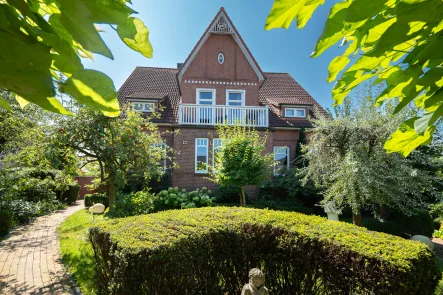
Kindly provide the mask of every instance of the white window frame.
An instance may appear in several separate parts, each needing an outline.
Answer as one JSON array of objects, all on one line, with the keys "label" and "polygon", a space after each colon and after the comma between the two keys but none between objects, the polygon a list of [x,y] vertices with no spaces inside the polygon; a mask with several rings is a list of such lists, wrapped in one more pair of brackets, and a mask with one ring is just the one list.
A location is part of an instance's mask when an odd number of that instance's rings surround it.
[{"label": "white window frame", "polygon": [[[221,52],[219,52],[217,56],[217,60],[220,65],[222,65],[224,63],[225,59],[225,57],[223,53]],[[220,57],[222,57],[222,61],[220,63]]]},{"label": "white window frame", "polygon": [[[286,153],[285,152],[287,159],[287,168],[291,167],[290,166],[290,147],[288,146],[275,146],[273,147],[274,157],[274,162],[276,162],[275,155],[280,154],[284,154],[280,151],[283,149],[285,149]],[[280,175],[276,169],[276,165],[274,165],[274,176],[278,176]],[[281,152],[276,152],[276,150],[279,151]]]},{"label": "white window frame", "polygon": [[213,93],[211,103],[211,105],[215,105],[216,99],[216,89],[202,88],[197,88],[196,91],[196,104],[200,105],[200,92],[211,92]]},{"label": "white window frame", "polygon": [[[209,139],[207,138],[196,138],[195,141],[195,173],[200,174],[206,174],[208,173],[208,169],[209,153],[208,155],[209,149]],[[204,170],[198,170],[197,165],[197,158],[198,154],[197,153],[198,147],[206,147],[206,169]],[[199,146],[198,141],[201,140],[205,142],[205,144],[200,144]]]},{"label": "white window frame", "polygon": [[216,142],[218,142],[218,148],[221,148],[223,144],[223,143],[222,139],[218,138],[214,138],[213,141],[212,158],[213,172],[214,172],[218,171],[215,168],[215,160],[216,146]]},{"label": "white window frame", "polygon": [[167,147],[166,143],[159,143],[157,144],[151,144],[151,148],[154,148],[161,147],[161,148],[163,152],[163,172],[166,172],[166,168],[167,152]]},{"label": "white window frame", "polygon": [[[131,103],[131,107],[132,107],[134,111],[138,112],[147,113],[153,113],[155,109],[155,103],[153,102],[136,101],[132,101]],[[134,104],[142,104],[144,105],[149,104],[150,106],[149,110],[145,110],[145,108],[144,108],[141,110],[137,110],[134,108]]]},{"label": "white window frame", "polygon": [[229,94],[232,93],[240,93],[241,95],[241,106],[245,106],[245,104],[246,90],[236,89],[226,89],[226,105],[229,106]]},{"label": "white window frame", "polygon": [[[304,108],[285,108],[285,117],[293,117],[302,118],[306,118],[306,109]],[[294,111],[294,115],[293,116],[289,115],[288,114],[287,110],[292,110]],[[297,111],[303,111],[304,116],[297,116]]]}]

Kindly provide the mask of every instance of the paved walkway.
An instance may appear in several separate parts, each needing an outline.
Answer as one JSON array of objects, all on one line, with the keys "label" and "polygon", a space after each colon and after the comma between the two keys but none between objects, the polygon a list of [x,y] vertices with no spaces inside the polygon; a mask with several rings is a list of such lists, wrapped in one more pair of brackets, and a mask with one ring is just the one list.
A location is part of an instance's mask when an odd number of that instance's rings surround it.
[{"label": "paved walkway", "polygon": [[59,242],[56,229],[61,222],[68,216],[85,207],[82,200],[64,210],[59,211],[46,216],[39,217],[32,224],[19,227],[11,232],[10,236],[5,240],[0,243],[0,294],[16,295],[17,294],[74,294],[69,285],[69,281],[65,278],[62,264],[59,253]]}]

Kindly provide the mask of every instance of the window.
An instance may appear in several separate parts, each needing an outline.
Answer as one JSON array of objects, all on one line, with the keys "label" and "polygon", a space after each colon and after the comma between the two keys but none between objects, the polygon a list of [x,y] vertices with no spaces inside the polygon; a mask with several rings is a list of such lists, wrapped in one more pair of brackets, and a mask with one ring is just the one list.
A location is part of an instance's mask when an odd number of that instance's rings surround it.
[{"label": "window", "polygon": [[209,140],[206,138],[196,138],[195,143],[195,173],[208,173],[208,144]]},{"label": "window", "polygon": [[216,90],[214,89],[197,89],[197,104],[202,105],[215,105]]},{"label": "window", "polygon": [[244,106],[245,104],[245,90],[226,90],[226,105],[231,106]]},{"label": "window", "polygon": [[224,54],[223,53],[219,53],[218,56],[218,60],[219,64],[223,64],[225,59]]},{"label": "window", "polygon": [[306,110],[303,108],[285,108],[285,117],[301,117],[305,118],[306,116]]},{"label": "window", "polygon": [[213,148],[212,163],[214,168],[213,169],[214,171],[212,172],[216,172],[216,170],[215,165],[216,167],[215,158],[217,153],[221,151],[222,145],[222,139],[216,138],[217,139],[213,139]]},{"label": "window", "polygon": [[[216,90],[214,89],[197,89],[197,96],[196,100],[198,105],[215,105],[216,95]],[[197,122],[204,124],[204,123],[211,124],[213,123],[213,119],[215,118],[214,108],[208,107],[200,107],[197,112]]]},{"label": "window", "polygon": [[275,146],[274,149],[274,159],[275,163],[274,170],[274,175],[281,175],[282,170],[286,169],[284,168],[289,168],[289,147],[285,146]]},{"label": "window", "polygon": [[167,150],[167,145],[164,143],[160,143],[158,144],[152,144],[151,147],[153,149],[158,149],[159,152],[161,152],[161,158],[158,164],[159,170],[162,170],[162,172],[166,172],[166,168]]},{"label": "window", "polygon": [[154,112],[155,108],[155,103],[151,102],[133,102],[132,105],[133,109],[138,112]]}]

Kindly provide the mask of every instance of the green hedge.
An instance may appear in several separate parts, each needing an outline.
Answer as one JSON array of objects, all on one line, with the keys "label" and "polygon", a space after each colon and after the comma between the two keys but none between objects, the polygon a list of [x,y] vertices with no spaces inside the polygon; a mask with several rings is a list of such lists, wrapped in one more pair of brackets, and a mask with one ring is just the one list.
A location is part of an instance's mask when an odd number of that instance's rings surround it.
[{"label": "green hedge", "polygon": [[13,215],[11,211],[5,210],[0,210],[0,236],[3,236],[8,234],[12,228],[13,226]]},{"label": "green hedge", "polygon": [[107,195],[105,194],[97,193],[93,193],[95,194],[87,194],[84,196],[85,206],[85,207],[89,207],[94,205],[95,204],[99,203],[103,204],[107,209],[109,206],[109,199]]},{"label": "green hedge", "polygon": [[101,294],[239,294],[243,284],[247,282],[248,271],[254,267],[259,267],[267,274],[266,285],[272,294],[418,294],[432,294],[441,275],[438,270],[435,256],[425,245],[386,234],[374,232],[349,224],[330,221],[320,217],[287,212],[242,208],[217,207],[167,211],[159,213],[105,221],[91,228],[89,237],[95,252]]}]

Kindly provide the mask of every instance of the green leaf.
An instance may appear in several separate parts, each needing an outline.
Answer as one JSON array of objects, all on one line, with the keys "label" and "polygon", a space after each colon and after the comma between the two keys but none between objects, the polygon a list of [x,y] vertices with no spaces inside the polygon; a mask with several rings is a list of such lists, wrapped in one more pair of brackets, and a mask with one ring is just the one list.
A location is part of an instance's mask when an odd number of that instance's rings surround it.
[{"label": "green leaf", "polygon": [[129,47],[134,50],[139,52],[143,55],[148,58],[152,58],[153,53],[153,49],[151,44],[149,41],[149,30],[139,18],[128,18],[124,24],[117,27],[117,31],[119,36],[127,45]]},{"label": "green leaf", "polygon": [[1,97],[0,98],[0,107],[9,111],[11,111],[12,110],[10,105],[9,102]]},{"label": "green leaf", "polygon": [[379,13],[382,9],[384,5],[388,0],[373,0],[369,1],[365,0],[354,0],[350,6],[348,7],[346,16],[345,21],[348,22],[355,22],[364,21],[371,18]]},{"label": "green leaf", "polygon": [[125,1],[117,0],[83,0],[85,4],[88,8],[92,15],[93,21],[94,23],[117,24],[124,24],[127,19],[131,14],[136,12],[127,6]]},{"label": "green leaf", "polygon": [[414,128],[417,134],[422,135],[424,134],[427,129],[431,119],[433,115],[433,113],[425,113],[421,118],[417,118],[414,123]]},{"label": "green leaf", "polygon": [[344,30],[346,11],[347,7],[351,4],[351,1],[347,1],[345,2],[339,2],[334,5],[331,9],[326,23],[322,33],[315,46],[314,50],[311,55],[311,57],[317,57],[328,48],[335,44],[339,41],[346,35],[346,31]]},{"label": "green leaf", "polygon": [[348,57],[344,56],[338,56],[334,58],[329,65],[328,70],[328,75],[327,82],[329,83],[334,80],[335,80],[339,72],[343,70],[350,61]]},{"label": "green leaf", "polygon": [[412,118],[402,123],[397,131],[394,132],[391,136],[386,142],[384,146],[388,153],[397,152],[406,157],[416,148],[421,145],[429,143],[432,139],[432,134],[435,130],[435,126],[428,127],[423,135],[417,134],[414,128],[414,123],[418,118]]},{"label": "green leaf", "polygon": [[113,57],[111,52],[103,41],[94,25],[92,15],[82,0],[78,0],[74,1],[70,0],[57,0],[60,5],[61,14],[60,19],[61,23],[72,36],[74,40],[83,46],[87,50],[101,54],[112,59]]},{"label": "green leaf", "polygon": [[28,105],[29,103],[29,102],[20,96],[16,94],[15,97],[15,98],[19,105],[22,109]]},{"label": "green leaf", "polygon": [[60,85],[60,91],[69,95],[76,99],[80,103],[84,104],[93,110],[101,111],[106,115],[111,117],[119,115],[120,111],[117,96],[113,82],[107,75],[98,71],[88,69],[84,70],[80,70],[69,78],[64,85]]},{"label": "green leaf", "polygon": [[298,28],[303,28],[311,17],[316,8],[321,5],[324,4],[324,0],[275,0],[272,8],[267,18],[265,29],[269,30],[277,28],[288,28],[294,19],[297,19],[297,24]]},{"label": "green leaf", "polygon": [[265,28],[267,30],[278,28],[288,28],[292,22],[297,16],[300,10],[305,4],[308,0],[275,0],[272,8],[267,18]]},{"label": "green leaf", "polygon": [[19,31],[12,34],[6,31],[0,30],[0,87],[9,90],[27,98],[31,97],[35,100],[44,99],[55,95],[51,74],[49,70],[51,63],[50,47],[37,43],[33,43],[31,39],[26,35]]}]

